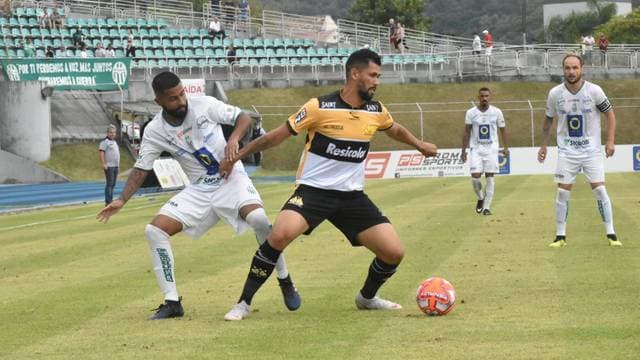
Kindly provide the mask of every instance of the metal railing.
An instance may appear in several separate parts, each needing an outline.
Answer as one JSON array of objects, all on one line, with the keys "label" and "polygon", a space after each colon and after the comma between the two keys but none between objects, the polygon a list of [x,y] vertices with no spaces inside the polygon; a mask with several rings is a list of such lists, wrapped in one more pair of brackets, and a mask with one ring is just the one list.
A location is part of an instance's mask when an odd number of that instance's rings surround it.
[{"label": "metal railing", "polygon": [[323,28],[325,21],[325,16],[305,16],[274,11],[264,10],[262,14],[263,37],[294,38],[305,38],[312,39],[317,42],[321,41],[326,42],[328,36],[333,35]]}]

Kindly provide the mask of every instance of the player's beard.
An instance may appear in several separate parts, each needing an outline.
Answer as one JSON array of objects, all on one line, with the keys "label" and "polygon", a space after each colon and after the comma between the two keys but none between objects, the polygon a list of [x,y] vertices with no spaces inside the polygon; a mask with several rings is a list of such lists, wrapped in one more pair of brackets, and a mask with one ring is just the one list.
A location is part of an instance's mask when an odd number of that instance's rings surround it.
[{"label": "player's beard", "polygon": [[368,101],[372,100],[373,97],[375,93],[375,87],[367,88],[360,87],[358,90],[358,93],[359,95],[363,100]]},{"label": "player's beard", "polygon": [[181,122],[183,121],[187,114],[188,110],[188,103],[182,108],[172,109],[162,108],[165,112],[173,117],[177,120]]},{"label": "player's beard", "polygon": [[575,79],[574,77],[573,80],[567,76],[565,76],[565,78],[566,82],[570,84],[574,84],[578,83],[581,79],[581,74],[576,76],[575,75]]}]

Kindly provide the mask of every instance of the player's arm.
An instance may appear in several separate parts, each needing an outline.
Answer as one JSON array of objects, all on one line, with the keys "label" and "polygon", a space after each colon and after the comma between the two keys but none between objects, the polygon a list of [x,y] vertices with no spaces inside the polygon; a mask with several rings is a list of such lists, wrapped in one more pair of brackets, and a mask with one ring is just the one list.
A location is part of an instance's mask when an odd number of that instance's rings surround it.
[{"label": "player's arm", "polygon": [[505,125],[504,127],[500,127],[499,130],[503,146],[503,155],[508,156],[510,151],[509,148],[510,134]]},{"label": "player's arm", "polygon": [[461,160],[466,163],[467,156],[466,149],[469,145],[470,137],[471,135],[472,125],[468,124],[465,124],[465,126],[462,140],[461,153]]},{"label": "player's arm", "polygon": [[550,130],[554,120],[554,118],[545,115],[545,120],[543,125],[542,142],[540,148],[538,152],[538,160],[541,164],[545,161],[547,153],[547,146],[550,140]]},{"label": "player's arm", "polygon": [[137,168],[133,168],[128,178],[124,188],[119,198],[113,201],[100,211],[96,218],[102,222],[107,223],[110,217],[116,214],[135,193],[140,187],[146,178],[149,171]]},{"label": "player's arm", "polygon": [[99,155],[103,170],[107,170],[106,160],[105,158],[105,154],[104,150],[100,149],[99,151]]},{"label": "player's arm", "polygon": [[604,113],[606,118],[607,132],[607,138],[605,146],[605,151],[606,157],[610,157],[614,155],[615,151],[615,141],[616,123],[616,119],[615,114],[613,109],[612,109]]},{"label": "player's arm", "polygon": [[403,126],[396,122],[394,122],[389,129],[384,130],[387,135],[391,138],[397,141],[402,142],[409,145],[413,147],[427,157],[432,157],[437,155],[437,146],[434,144],[422,141],[418,139],[408,130]]},{"label": "player's arm", "polygon": [[276,146],[281,143],[293,134],[287,122],[277,128],[268,132],[264,135],[255,139],[238,151],[238,152],[230,162],[225,159],[220,165],[220,173],[225,179],[229,175],[235,161]]},{"label": "player's arm", "polygon": [[225,147],[225,160],[230,161],[237,156],[239,149],[239,144],[240,140],[244,137],[249,128],[251,124],[251,119],[248,114],[242,112],[237,116],[234,129],[229,138]]}]

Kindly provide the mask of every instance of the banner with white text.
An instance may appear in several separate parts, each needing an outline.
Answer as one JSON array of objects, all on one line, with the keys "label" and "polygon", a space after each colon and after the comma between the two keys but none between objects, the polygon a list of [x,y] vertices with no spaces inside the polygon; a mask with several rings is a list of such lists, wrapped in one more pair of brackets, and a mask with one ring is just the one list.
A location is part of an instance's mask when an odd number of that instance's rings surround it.
[{"label": "banner with white text", "polygon": [[58,90],[112,90],[127,89],[130,76],[130,64],[131,58],[49,58],[39,59],[1,59],[0,63],[7,81],[43,81],[48,86]]}]

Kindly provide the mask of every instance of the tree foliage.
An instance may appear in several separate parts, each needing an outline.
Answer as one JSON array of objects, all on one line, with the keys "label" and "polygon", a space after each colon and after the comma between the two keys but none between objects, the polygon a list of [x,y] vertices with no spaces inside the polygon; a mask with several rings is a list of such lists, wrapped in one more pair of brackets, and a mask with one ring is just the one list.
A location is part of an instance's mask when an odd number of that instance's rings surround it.
[{"label": "tree foliage", "polygon": [[582,36],[589,34],[593,34],[594,30],[600,25],[605,23],[612,19],[616,12],[615,4],[603,4],[597,0],[590,1],[592,11],[581,13],[575,13],[565,18],[556,17],[552,18],[549,24],[545,30],[545,38],[547,42],[562,43],[571,43],[578,42]]},{"label": "tree foliage", "polygon": [[384,24],[388,23],[389,18],[393,18],[398,22],[402,23],[406,28],[427,31],[431,28],[429,20],[424,14],[426,6],[426,0],[355,0],[351,8],[349,16],[350,20],[373,24]]},{"label": "tree foliage", "polygon": [[617,16],[608,21],[608,22],[597,27],[597,33],[602,33],[608,36],[610,42],[633,44],[640,44],[640,9],[638,9],[625,16]]}]

